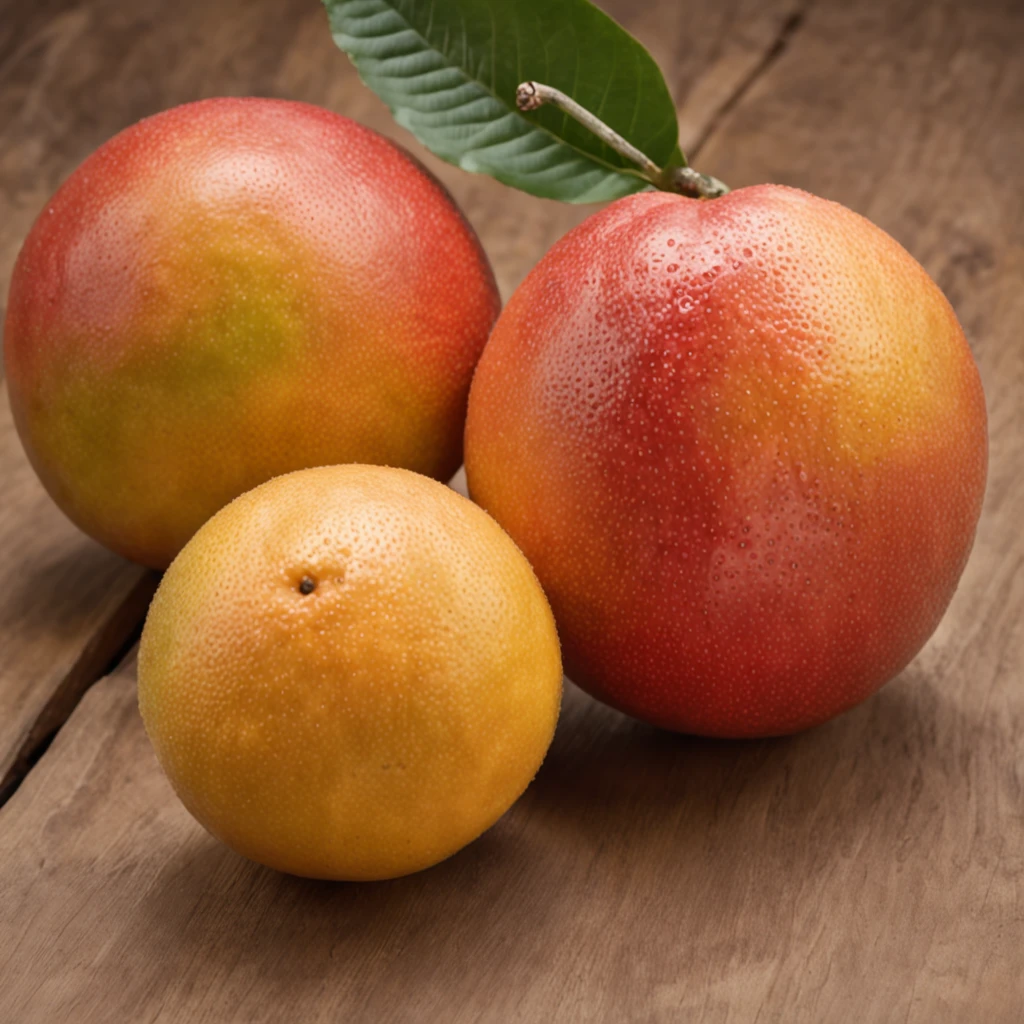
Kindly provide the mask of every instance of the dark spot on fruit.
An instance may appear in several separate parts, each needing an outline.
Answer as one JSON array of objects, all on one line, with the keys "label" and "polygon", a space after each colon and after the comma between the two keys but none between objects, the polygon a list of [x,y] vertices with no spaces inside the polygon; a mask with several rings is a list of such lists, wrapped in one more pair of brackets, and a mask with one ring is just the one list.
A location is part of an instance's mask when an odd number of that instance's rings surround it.
[{"label": "dark spot on fruit", "polygon": [[313,592],[317,585],[315,580],[307,575],[302,577],[298,587],[300,594],[307,595]]}]

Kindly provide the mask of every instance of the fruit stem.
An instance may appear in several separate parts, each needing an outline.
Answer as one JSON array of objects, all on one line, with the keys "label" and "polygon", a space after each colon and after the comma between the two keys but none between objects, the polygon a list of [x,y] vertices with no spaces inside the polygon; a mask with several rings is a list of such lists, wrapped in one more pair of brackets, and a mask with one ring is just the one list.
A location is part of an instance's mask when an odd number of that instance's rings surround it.
[{"label": "fruit stem", "polygon": [[702,174],[687,166],[662,168],[584,107],[558,89],[535,81],[527,81],[518,86],[516,96],[517,108],[524,112],[535,110],[545,104],[550,104],[576,120],[611,148],[638,167],[643,178],[660,190],[674,192],[694,198],[717,198],[729,192],[728,186],[713,177]]}]

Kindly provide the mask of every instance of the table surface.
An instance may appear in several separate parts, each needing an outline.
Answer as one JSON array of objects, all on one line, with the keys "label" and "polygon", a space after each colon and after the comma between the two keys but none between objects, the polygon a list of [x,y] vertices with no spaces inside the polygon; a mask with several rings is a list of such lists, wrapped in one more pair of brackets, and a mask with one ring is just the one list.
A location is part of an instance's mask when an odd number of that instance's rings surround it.
[{"label": "table surface", "polygon": [[[980,366],[991,416],[991,478],[973,555],[944,623],[914,663],[876,696],[836,721],[792,739],[719,743],[655,732],[569,689],[554,745],[534,785],[496,828],[430,872],[384,884],[326,884],[284,877],[242,860],[207,836],[176,801],[155,762],[135,707],[133,647],[156,577],[107,553],[75,531],[50,504],[24,460],[3,395],[0,411],[0,1021],[105,1021],[784,1021],[1024,1021],[1024,343],[1024,6],[1017,0],[645,0],[603,4],[654,52],[678,101],[684,150],[732,186],[783,181],[843,202],[893,233],[927,268],[956,306]],[[305,99],[348,114],[410,146],[451,189],[482,237],[506,297],[549,245],[590,210],[533,199],[436,161],[397,128],[333,44],[316,0],[33,0],[0,0],[0,279],[6,281],[22,238],[53,189],[97,145],[139,117],[200,96],[247,93]]]}]

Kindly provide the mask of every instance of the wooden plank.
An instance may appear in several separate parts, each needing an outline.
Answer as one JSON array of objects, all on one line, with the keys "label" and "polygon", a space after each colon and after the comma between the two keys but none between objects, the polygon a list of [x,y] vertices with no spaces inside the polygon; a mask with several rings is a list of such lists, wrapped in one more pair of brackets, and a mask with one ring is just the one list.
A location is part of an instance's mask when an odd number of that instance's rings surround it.
[{"label": "wooden plank", "polygon": [[0,382],[0,477],[3,481],[3,499],[0,505],[0,700],[0,805],[21,779],[39,748],[66,719],[83,691],[107,670],[141,621],[158,577],[103,550],[76,530],[53,505],[32,471],[15,432],[4,386]]},{"label": "wooden plank", "polygon": [[[986,507],[972,560],[941,630],[902,677],[849,715],[800,737],[760,743],[715,743],[655,733],[570,691],[553,749],[533,788],[492,832],[438,869],[391,883],[333,886],[285,878],[243,862],[207,837],[176,803],[157,768],[136,715],[130,666],[92,690],[0,817],[0,1020],[49,1020],[313,1021],[785,1021],[1018,1021],[1024,1004],[1024,555],[1024,423],[1024,353],[1017,333],[1024,316],[1024,197],[1021,193],[1024,18],[1012,1],[819,0],[738,105],[723,104],[699,165],[735,185],[778,179],[839,199],[874,218],[921,258],[955,303],[978,355],[989,401],[992,463]],[[507,227],[512,193],[491,219],[486,183],[467,178],[486,246]],[[665,2],[666,17],[697,22],[702,11]],[[544,230],[523,239],[523,252],[538,256]],[[517,258],[496,239],[511,283]],[[285,77],[306,75],[298,47]]]},{"label": "wooden plank", "polygon": [[433,871],[387,884],[334,885],[287,878],[243,861],[205,834],[176,801],[155,762],[136,711],[132,665],[93,689],[0,817],[0,907],[0,1020],[92,1020],[276,1021],[283,1009],[302,1021],[676,1020],[682,1014],[708,1021],[763,1020],[1011,1020],[1024,995],[1019,975],[1020,872],[1019,790],[1009,789],[1006,762],[965,748],[930,669],[921,666],[841,721],[788,741],[734,744],[661,735],[569,691],[556,742],[538,780],[519,804],[484,838]]},{"label": "wooden plank", "polygon": [[[248,3],[238,0],[211,0],[170,14],[163,0],[99,0],[84,7],[66,0],[40,0],[32,5],[5,0],[0,5],[0,276],[6,281],[25,233],[49,196],[82,159],[118,130],[159,109],[210,95],[249,93],[302,99],[340,110],[408,146],[445,182],[484,238],[503,291],[507,296],[541,253],[590,210],[528,197],[457,170],[428,154],[395,124],[385,106],[362,85],[349,62],[333,45],[320,4],[306,0]],[[0,537],[0,570],[5,578],[28,581],[0,595],[0,646],[8,652],[0,673],[0,802],[17,782],[42,741],[53,732],[143,614],[153,580],[106,556],[74,534],[36,488],[12,431],[4,395],[0,441],[0,471],[8,481]],[[669,8],[655,4],[613,4],[613,13],[644,36],[676,71],[680,93],[698,87],[706,67],[722,92],[722,47],[728,64],[736,47],[721,40],[740,37],[748,57],[770,46],[775,25],[789,9],[787,0],[773,0],[762,10],[750,0],[743,0],[693,22],[684,33]]]}]

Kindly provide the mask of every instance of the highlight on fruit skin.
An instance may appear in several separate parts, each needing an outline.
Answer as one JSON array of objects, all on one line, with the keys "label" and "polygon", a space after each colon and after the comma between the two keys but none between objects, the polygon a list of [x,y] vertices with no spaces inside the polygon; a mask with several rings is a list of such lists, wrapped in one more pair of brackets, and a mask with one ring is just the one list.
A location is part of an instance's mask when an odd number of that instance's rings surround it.
[{"label": "highlight on fruit skin", "polygon": [[152,567],[163,568],[202,523],[235,496],[272,477],[302,467],[342,462],[388,463],[447,480],[460,465],[465,408],[472,371],[501,305],[493,275],[479,241],[442,185],[400,147],[349,119],[313,105],[278,100],[223,98],[179,106],[128,127],[87,158],[46,205],[23,245],[11,282],[5,333],[6,374],[16,425],[30,459],[52,498],[78,526],[114,551]]},{"label": "highlight on fruit skin", "polygon": [[903,669],[935,630],[966,564],[982,505],[987,465],[986,411],[979,374],[953,309],[920,265],[889,235],[843,206],[791,189],[766,184],[705,202],[650,192],[619,200],[569,233],[533,269],[502,312],[475,374],[466,426],[466,471],[471,495],[504,526],[532,563],[556,614],[568,677],[603,701],[660,727],[731,738],[785,734],[820,723],[860,702]]},{"label": "highlight on fruit skin", "polygon": [[553,617],[535,575],[509,537],[482,509],[441,484],[405,470],[349,465],[298,471],[272,480],[236,499],[202,527],[170,566],[154,598],[142,635],[138,672],[140,710],[160,763],[185,806],[212,834],[246,857],[287,873],[327,879],[385,879],[424,869],[456,852],[496,822],[531,782],[552,740],[561,698],[561,661]]}]

